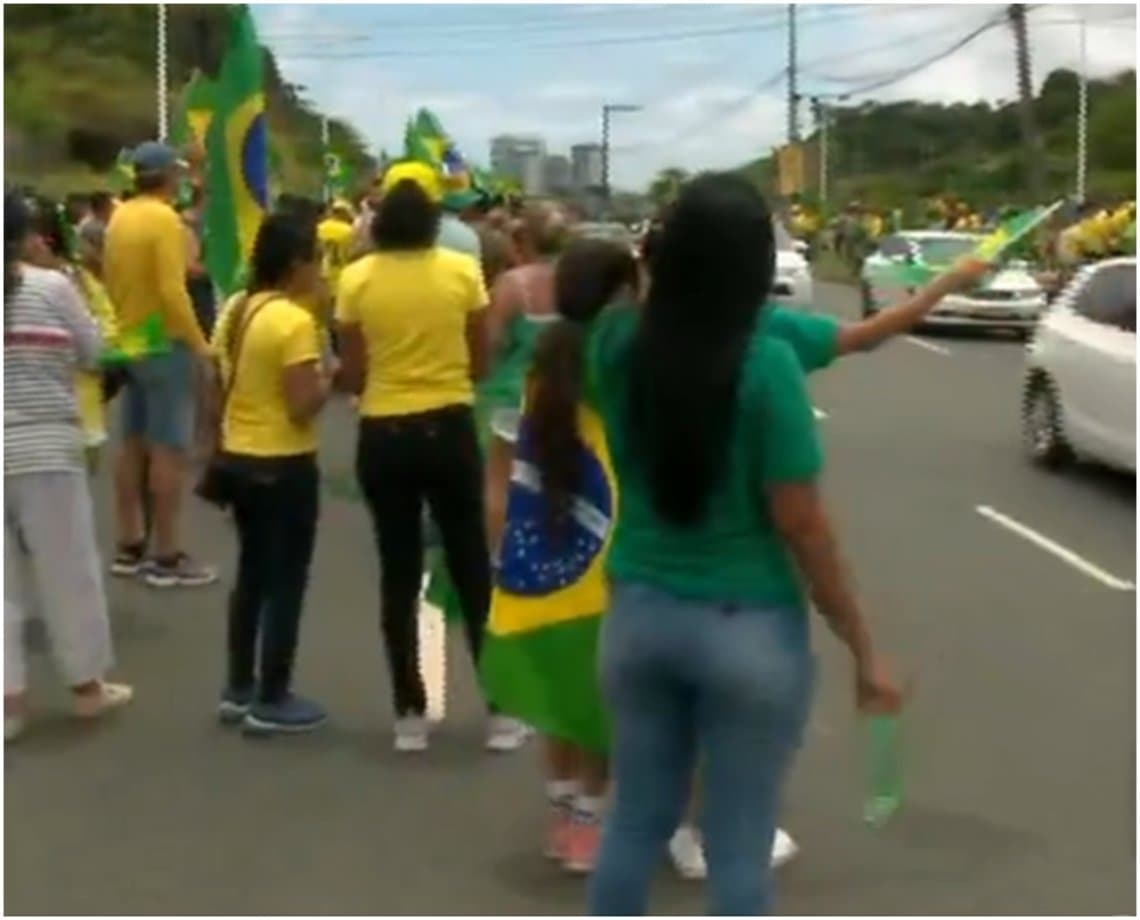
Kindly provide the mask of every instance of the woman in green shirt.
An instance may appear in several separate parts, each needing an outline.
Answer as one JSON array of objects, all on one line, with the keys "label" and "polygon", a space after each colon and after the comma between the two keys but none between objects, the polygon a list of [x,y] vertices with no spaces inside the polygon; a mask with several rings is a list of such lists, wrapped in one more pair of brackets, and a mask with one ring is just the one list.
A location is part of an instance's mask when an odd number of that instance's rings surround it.
[{"label": "woman in green shirt", "polygon": [[885,674],[843,570],[817,487],[823,457],[802,369],[790,344],[767,333],[757,316],[773,281],[775,252],[771,216],[762,198],[742,177],[710,174],[687,185],[663,229],[647,302],[637,316],[615,310],[598,317],[588,360],[623,501],[610,552],[611,606],[602,628],[601,681],[613,722],[612,773],[616,792],[590,889],[590,911],[608,915],[644,913],[651,875],[685,807],[692,770],[699,754],[705,770],[704,811],[713,913],[758,915],[770,907],[768,863],[783,782],[806,721],[814,678],[804,581],[818,608],[853,654],[857,702],[862,709],[893,710],[901,703],[898,689]]}]

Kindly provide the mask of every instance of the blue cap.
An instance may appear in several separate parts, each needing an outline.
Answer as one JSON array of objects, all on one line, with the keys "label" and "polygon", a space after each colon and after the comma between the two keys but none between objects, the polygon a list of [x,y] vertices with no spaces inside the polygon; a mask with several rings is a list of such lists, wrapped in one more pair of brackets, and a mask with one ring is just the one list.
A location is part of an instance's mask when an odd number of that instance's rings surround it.
[{"label": "blue cap", "polygon": [[137,146],[132,154],[132,163],[137,172],[152,173],[164,172],[185,164],[175,149],[163,143],[156,141],[146,141]]}]

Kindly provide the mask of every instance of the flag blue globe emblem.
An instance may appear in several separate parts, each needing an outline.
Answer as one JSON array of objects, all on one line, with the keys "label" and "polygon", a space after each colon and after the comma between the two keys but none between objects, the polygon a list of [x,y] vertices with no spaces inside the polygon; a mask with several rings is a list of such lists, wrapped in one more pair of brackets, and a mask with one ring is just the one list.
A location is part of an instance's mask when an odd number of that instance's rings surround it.
[{"label": "flag blue globe emblem", "polygon": [[558,534],[551,533],[547,502],[541,490],[541,479],[535,464],[532,438],[525,418],[521,427],[508,493],[505,525],[496,580],[498,587],[519,596],[538,597],[549,595],[579,582],[602,551],[613,523],[613,494],[603,466],[594,452],[581,443],[577,449],[580,474],[579,488],[573,498],[569,519]]},{"label": "flag blue globe emblem", "polygon": [[243,182],[250,197],[263,209],[268,208],[268,142],[267,129],[264,112],[259,111],[248,122],[242,141],[241,150],[242,172]]}]

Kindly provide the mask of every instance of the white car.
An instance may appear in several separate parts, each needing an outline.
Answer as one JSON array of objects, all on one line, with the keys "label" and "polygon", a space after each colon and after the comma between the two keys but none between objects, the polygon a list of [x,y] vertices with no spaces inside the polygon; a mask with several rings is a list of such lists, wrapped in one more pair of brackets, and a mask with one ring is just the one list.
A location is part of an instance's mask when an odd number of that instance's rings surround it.
[{"label": "white car", "polygon": [[776,244],[776,276],[773,289],[773,299],[778,303],[810,310],[814,301],[813,281],[809,263],[804,254],[804,245],[793,238],[779,220],[773,219]]},{"label": "white car", "polygon": [[[1026,263],[1010,262],[999,269],[983,286],[971,291],[945,297],[923,323],[923,327],[975,327],[1014,330],[1028,338],[1045,306],[1047,296]],[[911,266],[946,267],[972,252],[983,238],[979,235],[944,231],[908,231],[884,237],[876,251],[865,259],[861,274],[862,315],[869,316],[882,308],[901,301],[913,294],[915,287],[905,281],[905,268]]]},{"label": "white car", "polygon": [[1023,385],[1023,434],[1029,455],[1035,462],[1054,468],[1076,455],[1134,473],[1136,469],[1136,259],[1132,257],[1109,259],[1084,268],[1063,291],[1042,318],[1032,343],[1027,347],[1027,367]]}]

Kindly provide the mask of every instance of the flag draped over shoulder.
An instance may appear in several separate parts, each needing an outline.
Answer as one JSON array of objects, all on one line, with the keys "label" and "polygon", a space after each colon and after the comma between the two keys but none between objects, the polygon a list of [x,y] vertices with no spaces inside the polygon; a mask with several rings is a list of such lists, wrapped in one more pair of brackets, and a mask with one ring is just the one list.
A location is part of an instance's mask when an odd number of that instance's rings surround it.
[{"label": "flag draped over shoulder", "polygon": [[595,411],[584,406],[579,409],[581,484],[574,498],[568,527],[561,533],[552,533],[548,526],[546,501],[541,491],[531,432],[525,415],[521,423],[507,502],[506,521],[480,670],[487,697],[505,713],[524,720],[543,733],[601,753],[609,748],[609,730],[598,684],[596,661],[598,631],[609,600],[604,565],[617,512],[617,488],[601,422]]},{"label": "flag draped over shoulder", "polygon": [[213,93],[213,111],[206,133],[206,179],[209,192],[206,201],[205,223],[207,268],[214,283],[227,296],[239,287],[240,272],[250,253],[268,202],[268,142],[263,89],[263,55],[248,7],[242,6],[234,13],[229,38]]}]

